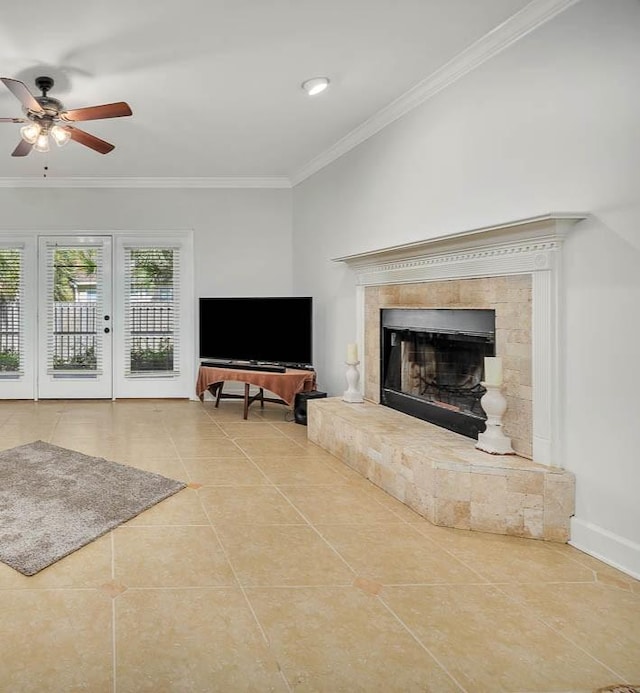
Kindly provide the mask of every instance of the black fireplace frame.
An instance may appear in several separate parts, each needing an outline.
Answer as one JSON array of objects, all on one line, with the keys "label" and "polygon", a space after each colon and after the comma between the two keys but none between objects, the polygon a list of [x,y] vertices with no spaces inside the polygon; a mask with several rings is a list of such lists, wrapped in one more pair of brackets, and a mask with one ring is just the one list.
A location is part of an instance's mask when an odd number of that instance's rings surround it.
[{"label": "black fireplace frame", "polygon": [[385,387],[385,379],[389,356],[385,351],[385,329],[467,336],[486,340],[486,344],[492,346],[488,355],[495,356],[495,310],[481,309],[419,309],[381,308],[380,313],[380,402],[384,405],[473,439],[477,439],[479,433],[484,432],[486,418],[469,412],[461,412],[431,403],[423,398]]}]

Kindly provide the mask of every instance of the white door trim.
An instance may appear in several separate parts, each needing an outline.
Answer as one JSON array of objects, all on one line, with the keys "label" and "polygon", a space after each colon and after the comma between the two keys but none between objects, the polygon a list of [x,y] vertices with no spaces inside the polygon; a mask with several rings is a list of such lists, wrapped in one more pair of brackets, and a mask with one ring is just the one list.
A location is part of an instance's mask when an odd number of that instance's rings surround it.
[{"label": "white door trim", "polygon": [[[105,321],[104,316],[111,316],[112,308],[112,237],[108,235],[68,235],[64,234],[48,235],[43,234],[39,236],[38,275],[39,286],[38,317],[38,378],[37,393],[39,399],[113,399],[113,370],[111,321]],[[59,243],[61,247],[69,246],[78,247],[102,247],[102,264],[99,278],[102,278],[100,311],[96,316],[95,331],[100,359],[97,372],[58,372],[50,370],[48,364],[49,335],[48,326],[49,296],[47,295],[48,249],[51,243]],[[109,329],[109,333],[104,332],[105,327]]]}]

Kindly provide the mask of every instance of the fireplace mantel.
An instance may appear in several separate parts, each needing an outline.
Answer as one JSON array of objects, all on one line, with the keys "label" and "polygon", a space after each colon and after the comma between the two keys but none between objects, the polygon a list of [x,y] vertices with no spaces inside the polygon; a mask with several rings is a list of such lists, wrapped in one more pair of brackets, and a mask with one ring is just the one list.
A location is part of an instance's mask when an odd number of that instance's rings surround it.
[{"label": "fireplace mantel", "polygon": [[334,262],[344,262],[356,271],[358,285],[369,285],[486,276],[496,276],[507,273],[538,271],[547,269],[555,251],[559,249],[568,231],[574,224],[587,218],[588,214],[570,213],[551,213],[543,215],[437,237],[426,240],[334,258]]},{"label": "fireplace mantel", "polygon": [[[559,443],[560,417],[559,364],[560,358],[558,300],[560,276],[560,255],[564,239],[571,228],[589,215],[582,213],[551,213],[543,215],[437,237],[432,239],[334,258],[335,262],[345,262],[355,273],[357,288],[357,324],[360,353],[364,355],[364,289],[369,286],[484,278],[530,273],[532,279],[532,338],[533,459],[542,464],[563,467]],[[366,374],[367,362],[362,358],[362,369]]]}]

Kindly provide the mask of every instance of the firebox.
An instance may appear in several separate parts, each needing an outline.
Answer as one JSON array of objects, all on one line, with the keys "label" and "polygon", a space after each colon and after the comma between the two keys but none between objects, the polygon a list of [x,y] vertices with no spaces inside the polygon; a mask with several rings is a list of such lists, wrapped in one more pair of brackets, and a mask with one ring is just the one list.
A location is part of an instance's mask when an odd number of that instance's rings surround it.
[{"label": "firebox", "polygon": [[479,433],[484,431],[486,416],[479,402],[486,391],[482,385],[484,356],[495,356],[495,311],[468,309],[394,309],[381,309],[381,403],[415,417],[423,419],[476,440]]}]

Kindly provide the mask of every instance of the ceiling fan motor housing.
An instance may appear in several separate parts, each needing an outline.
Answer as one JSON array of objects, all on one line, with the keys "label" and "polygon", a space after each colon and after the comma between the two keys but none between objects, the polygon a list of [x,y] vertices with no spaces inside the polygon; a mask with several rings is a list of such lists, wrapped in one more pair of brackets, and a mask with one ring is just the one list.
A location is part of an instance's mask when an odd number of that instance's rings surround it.
[{"label": "ceiling fan motor housing", "polygon": [[34,98],[40,105],[45,112],[44,117],[42,113],[37,113],[27,110],[27,115],[32,119],[40,120],[43,118],[57,118],[59,113],[63,110],[63,105],[59,100],[52,97],[47,96],[47,92],[53,87],[54,83],[53,78],[46,76],[40,76],[35,79],[36,87],[42,91],[42,96],[34,96]]},{"label": "ceiling fan motor housing", "polygon": [[63,106],[60,101],[51,97],[45,96],[36,96],[35,99],[46,113],[48,116],[57,117],[59,112],[63,110]]},{"label": "ceiling fan motor housing", "polygon": [[54,83],[53,78],[46,76],[40,76],[35,79],[35,83],[38,89],[40,89],[45,97],[48,91],[53,87]]}]

